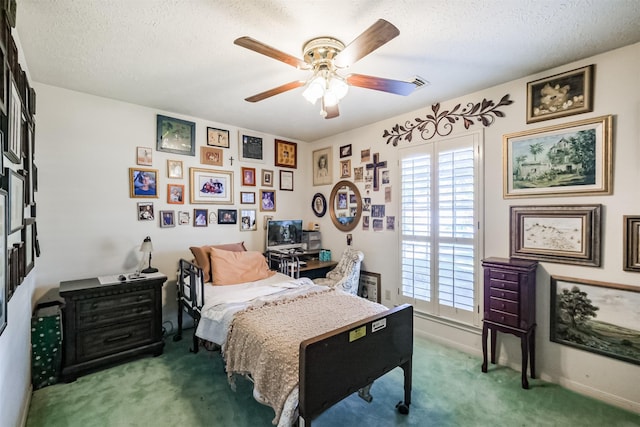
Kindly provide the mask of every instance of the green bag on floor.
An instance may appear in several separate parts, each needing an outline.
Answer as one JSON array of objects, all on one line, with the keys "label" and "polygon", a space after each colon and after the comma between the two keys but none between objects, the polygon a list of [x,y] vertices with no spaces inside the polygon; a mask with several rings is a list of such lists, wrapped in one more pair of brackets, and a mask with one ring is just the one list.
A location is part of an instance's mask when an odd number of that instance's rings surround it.
[{"label": "green bag on floor", "polygon": [[62,332],[60,302],[53,302],[38,305],[31,320],[32,369],[32,383],[34,390],[50,385],[57,384],[60,372],[62,359]]}]

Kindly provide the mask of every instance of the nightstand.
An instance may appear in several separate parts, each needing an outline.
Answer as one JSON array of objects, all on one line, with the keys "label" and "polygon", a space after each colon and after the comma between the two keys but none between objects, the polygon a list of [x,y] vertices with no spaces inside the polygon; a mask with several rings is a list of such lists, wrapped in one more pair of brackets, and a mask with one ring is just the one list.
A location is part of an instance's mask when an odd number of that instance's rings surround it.
[{"label": "nightstand", "polygon": [[144,354],[162,355],[164,344],[162,336],[162,287],[168,277],[160,273],[153,273],[137,279],[118,280],[116,275],[114,281],[103,278],[94,278],[61,282],[59,292],[65,301],[63,312],[63,360],[62,379],[67,382],[73,381],[79,376],[99,368],[119,363],[132,357]]}]

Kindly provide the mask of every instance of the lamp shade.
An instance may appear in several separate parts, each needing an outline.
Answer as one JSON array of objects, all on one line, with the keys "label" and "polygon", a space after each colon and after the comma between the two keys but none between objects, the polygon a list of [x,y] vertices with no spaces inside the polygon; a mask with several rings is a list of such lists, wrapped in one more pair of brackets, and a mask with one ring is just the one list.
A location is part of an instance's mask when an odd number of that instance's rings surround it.
[{"label": "lamp shade", "polygon": [[149,236],[147,236],[144,240],[140,248],[140,252],[146,252],[150,253],[153,252],[153,246],[151,240]]}]

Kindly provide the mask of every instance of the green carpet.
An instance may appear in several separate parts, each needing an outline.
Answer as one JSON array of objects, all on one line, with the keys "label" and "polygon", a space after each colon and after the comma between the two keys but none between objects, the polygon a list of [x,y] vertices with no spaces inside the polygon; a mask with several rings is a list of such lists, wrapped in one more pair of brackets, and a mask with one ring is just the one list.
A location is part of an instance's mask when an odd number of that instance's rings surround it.
[{"label": "green carpet", "polygon": [[[403,398],[403,372],[398,368],[375,382],[372,388],[373,402],[367,403],[354,394],[313,420],[313,426],[439,426],[479,426],[486,427],[509,426],[610,426],[623,427],[640,426],[640,415],[616,408],[540,380],[530,380],[530,391],[520,388],[520,373],[506,367],[490,365],[488,374],[481,373],[481,359],[417,337],[415,341],[412,402],[409,415],[396,413],[395,404]],[[55,385],[36,390],[33,394],[27,423],[27,427],[213,426],[270,426],[274,411],[253,400],[251,382],[240,380],[235,393],[228,385],[220,354],[202,349],[197,355],[188,352],[191,331],[187,331],[183,340],[177,343],[167,336],[164,355],[155,358],[146,357],[81,377],[73,383]]]}]

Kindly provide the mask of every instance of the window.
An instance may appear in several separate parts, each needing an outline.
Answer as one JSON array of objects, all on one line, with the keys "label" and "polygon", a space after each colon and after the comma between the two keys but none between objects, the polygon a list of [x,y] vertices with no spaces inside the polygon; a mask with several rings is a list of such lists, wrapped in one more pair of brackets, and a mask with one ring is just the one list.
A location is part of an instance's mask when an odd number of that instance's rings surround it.
[{"label": "window", "polygon": [[475,133],[427,143],[401,150],[400,157],[401,191],[400,205],[401,217],[400,232],[401,294],[402,300],[413,304],[417,310],[471,324],[478,324],[478,287],[479,253],[481,234],[479,229],[480,219],[480,160],[481,133]]}]

